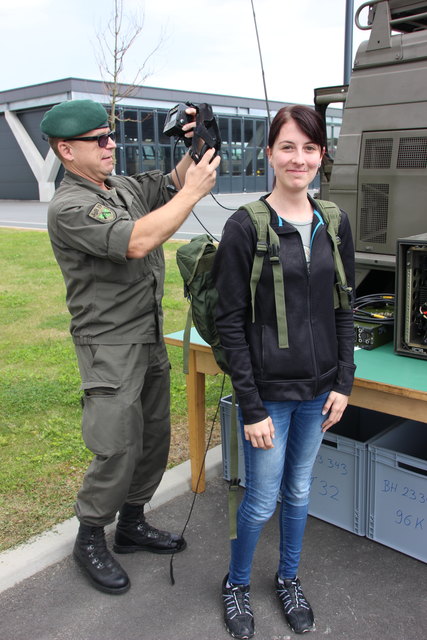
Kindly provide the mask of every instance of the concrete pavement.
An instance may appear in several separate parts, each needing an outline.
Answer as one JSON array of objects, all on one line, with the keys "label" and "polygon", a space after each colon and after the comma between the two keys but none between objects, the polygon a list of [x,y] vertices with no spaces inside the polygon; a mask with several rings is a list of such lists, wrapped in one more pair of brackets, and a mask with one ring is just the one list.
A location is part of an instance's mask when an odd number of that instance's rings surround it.
[{"label": "concrete pavement", "polygon": [[[262,193],[235,193],[233,194],[215,194],[204,197],[194,208],[193,212],[175,234],[173,238],[183,240],[208,231],[214,238],[219,239],[226,220],[240,205],[258,199]],[[4,200],[0,199],[0,227],[9,227],[33,230],[46,230],[48,204],[34,201]]]},{"label": "concrete pavement", "polygon": [[[121,596],[103,594],[92,588],[70,555],[27,578],[0,594],[0,638],[5,640],[226,640],[230,638],[223,625],[220,586],[228,565],[228,544],[227,488],[217,462],[211,466],[206,492],[198,495],[185,535],[189,548],[174,557],[173,569],[176,582],[173,587],[170,580],[170,557],[145,553],[118,556],[130,576],[132,586],[129,592]],[[372,541],[309,516],[300,571],[303,588],[315,611],[317,629],[307,637],[315,640],[426,640],[427,573],[425,564]],[[251,596],[258,640],[290,640],[296,636],[288,629],[273,591],[273,578],[276,570],[278,541],[277,520],[274,516],[264,530],[256,553],[252,578]],[[182,531],[194,497],[188,488],[167,502],[156,507],[148,516],[153,524],[176,531]],[[112,531],[106,537],[111,545]],[[56,542],[51,539],[53,553]]]}]

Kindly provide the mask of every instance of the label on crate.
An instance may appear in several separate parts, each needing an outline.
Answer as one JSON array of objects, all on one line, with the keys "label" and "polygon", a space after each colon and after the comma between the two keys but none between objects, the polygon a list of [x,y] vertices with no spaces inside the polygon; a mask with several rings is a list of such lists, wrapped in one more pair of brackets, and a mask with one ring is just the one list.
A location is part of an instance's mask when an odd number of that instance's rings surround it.
[{"label": "label on crate", "polygon": [[423,531],[427,526],[425,519],[427,516],[427,494],[419,490],[413,486],[406,485],[402,483],[395,482],[387,477],[383,479],[382,486],[379,490],[381,494],[391,494],[398,500],[392,513],[393,517],[392,522],[399,526],[403,526],[412,528],[416,530]]},{"label": "label on crate", "polygon": [[427,477],[409,472],[403,468],[394,468],[374,461],[374,473],[373,500],[370,506],[370,530],[369,537],[427,563]]}]

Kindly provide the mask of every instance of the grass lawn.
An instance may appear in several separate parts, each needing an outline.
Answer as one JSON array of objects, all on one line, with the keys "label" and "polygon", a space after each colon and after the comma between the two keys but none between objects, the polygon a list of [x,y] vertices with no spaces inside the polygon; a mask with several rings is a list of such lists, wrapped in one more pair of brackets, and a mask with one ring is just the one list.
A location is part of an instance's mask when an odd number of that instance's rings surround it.
[{"label": "grass lawn", "polygon": [[[65,288],[59,268],[54,258],[46,232],[0,229],[0,552],[20,543],[73,515],[73,503],[83,475],[91,457],[81,438],[80,380],[74,350],[68,330],[70,317],[65,305]],[[172,395],[172,441],[169,463],[171,467],[189,458],[185,377],[182,371],[182,350],[169,345],[168,349],[172,367],[171,387]],[[171,241],[165,245],[166,277],[164,305],[166,334],[184,328],[188,305],[183,296],[182,280],[175,262],[175,252],[180,243]],[[209,433],[221,392],[222,376],[211,376],[206,379],[207,433]],[[220,437],[219,421],[214,428],[211,445],[218,444]]]}]

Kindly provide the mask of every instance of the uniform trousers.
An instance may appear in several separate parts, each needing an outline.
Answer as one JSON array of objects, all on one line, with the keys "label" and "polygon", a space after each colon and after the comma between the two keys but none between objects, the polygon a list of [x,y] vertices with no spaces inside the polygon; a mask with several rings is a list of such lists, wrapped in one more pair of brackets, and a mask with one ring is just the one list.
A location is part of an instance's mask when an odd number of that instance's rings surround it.
[{"label": "uniform trousers", "polygon": [[165,345],[162,341],[154,344],[88,345],[75,345],[84,394],[83,404],[82,432],[85,445],[95,455],[84,477],[75,506],[76,514],[81,523],[91,526],[104,526],[114,521],[118,510],[125,502],[134,505],[143,505],[151,499],[162,478],[167,462],[170,443],[170,366]]}]

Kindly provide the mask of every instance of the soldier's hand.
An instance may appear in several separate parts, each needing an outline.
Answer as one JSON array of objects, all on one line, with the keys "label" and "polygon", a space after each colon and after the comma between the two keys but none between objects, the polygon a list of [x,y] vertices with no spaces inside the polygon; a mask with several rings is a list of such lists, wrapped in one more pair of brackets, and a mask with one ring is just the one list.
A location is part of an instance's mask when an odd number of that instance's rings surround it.
[{"label": "soldier's hand", "polygon": [[216,181],[216,172],[221,160],[219,155],[215,156],[215,149],[208,149],[204,154],[202,158],[197,164],[193,163],[186,172],[184,188],[192,190],[198,194],[199,199],[208,194],[214,186]]}]

